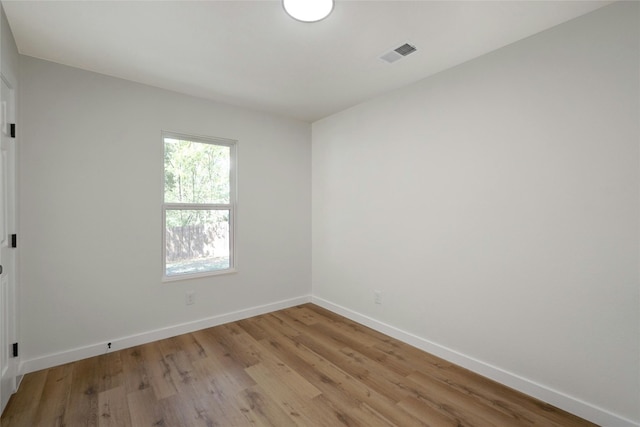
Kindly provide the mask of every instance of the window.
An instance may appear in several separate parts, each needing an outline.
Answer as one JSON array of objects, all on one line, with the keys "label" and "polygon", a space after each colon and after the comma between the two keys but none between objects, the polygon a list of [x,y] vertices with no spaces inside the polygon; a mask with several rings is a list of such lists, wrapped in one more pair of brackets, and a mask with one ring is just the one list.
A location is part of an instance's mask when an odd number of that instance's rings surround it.
[{"label": "window", "polygon": [[163,132],[164,156],[163,247],[163,276],[165,280],[171,280],[217,274],[234,271],[235,183],[236,146],[235,141],[223,139],[196,137]]}]

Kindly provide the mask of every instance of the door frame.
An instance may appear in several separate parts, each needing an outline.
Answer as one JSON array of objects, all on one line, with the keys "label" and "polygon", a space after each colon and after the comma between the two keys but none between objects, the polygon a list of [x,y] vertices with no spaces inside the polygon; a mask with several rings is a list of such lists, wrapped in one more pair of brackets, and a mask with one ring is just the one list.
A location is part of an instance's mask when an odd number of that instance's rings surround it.
[{"label": "door frame", "polygon": [[[0,413],[3,411],[11,395],[17,390],[18,382],[18,358],[14,357],[11,350],[12,344],[18,342],[17,334],[18,328],[18,306],[17,253],[15,249],[10,247],[10,235],[17,233],[17,145],[15,137],[11,137],[9,128],[4,127],[16,123],[16,93],[15,86],[4,74],[0,72],[1,83],[7,86],[8,92],[8,99],[3,102],[0,120],[2,121],[3,129],[0,129],[2,139],[8,142],[9,157],[6,164],[6,197],[10,206],[5,207],[6,223],[5,236],[0,236],[0,241],[5,238],[7,253],[11,253],[9,259],[0,259],[5,270],[0,277],[0,285],[2,282],[5,274],[9,274],[8,279],[8,288],[6,293],[8,312],[5,320],[5,312],[0,318],[0,335],[7,333],[5,337],[0,336],[0,342],[6,343],[6,349],[0,349],[0,370],[2,366],[2,359],[6,358],[9,396],[2,392],[4,387],[0,386]],[[0,288],[0,305],[4,312],[5,302],[3,296],[4,291]],[[0,154],[0,162],[3,158]],[[6,378],[0,378],[4,382]]]}]

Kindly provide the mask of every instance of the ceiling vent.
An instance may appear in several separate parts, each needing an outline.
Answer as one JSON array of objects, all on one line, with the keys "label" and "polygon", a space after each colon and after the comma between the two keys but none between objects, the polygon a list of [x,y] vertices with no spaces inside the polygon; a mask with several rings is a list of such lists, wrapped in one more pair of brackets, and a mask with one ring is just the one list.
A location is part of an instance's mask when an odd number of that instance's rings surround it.
[{"label": "ceiling vent", "polygon": [[398,60],[415,52],[417,49],[416,47],[408,43],[406,43],[386,53],[381,56],[380,59],[388,63],[392,63]]}]

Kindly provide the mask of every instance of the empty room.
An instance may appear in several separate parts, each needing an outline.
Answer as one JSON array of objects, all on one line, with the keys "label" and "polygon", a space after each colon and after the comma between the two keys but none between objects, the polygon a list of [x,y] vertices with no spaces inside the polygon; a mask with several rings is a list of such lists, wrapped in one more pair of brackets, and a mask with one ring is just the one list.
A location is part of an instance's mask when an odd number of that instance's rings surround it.
[{"label": "empty room", "polygon": [[377,1],[359,0],[159,1],[1,1],[0,262],[0,398],[3,427],[64,426],[178,427],[207,426],[576,426],[640,427],[640,1]]}]

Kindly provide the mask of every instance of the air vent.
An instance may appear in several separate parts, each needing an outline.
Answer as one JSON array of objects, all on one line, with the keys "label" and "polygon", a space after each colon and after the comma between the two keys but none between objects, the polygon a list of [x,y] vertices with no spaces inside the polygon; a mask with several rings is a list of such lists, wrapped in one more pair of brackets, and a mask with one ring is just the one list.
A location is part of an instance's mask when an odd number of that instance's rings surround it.
[{"label": "air vent", "polygon": [[417,49],[416,47],[408,43],[406,43],[386,53],[379,58],[388,63],[392,63],[416,51]]},{"label": "air vent", "polygon": [[406,56],[416,51],[416,47],[411,45],[407,43],[406,43],[401,46],[395,49],[393,50],[402,56]]}]

